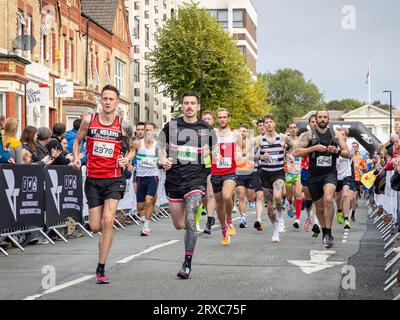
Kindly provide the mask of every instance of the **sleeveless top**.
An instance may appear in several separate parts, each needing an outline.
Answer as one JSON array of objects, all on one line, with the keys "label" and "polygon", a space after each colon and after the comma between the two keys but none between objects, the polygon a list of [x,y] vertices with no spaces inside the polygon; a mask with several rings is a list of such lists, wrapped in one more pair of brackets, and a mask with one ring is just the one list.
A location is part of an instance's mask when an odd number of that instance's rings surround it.
[{"label": "sleeveless top", "polygon": [[235,148],[236,144],[235,134],[232,130],[228,135],[224,136],[217,135],[218,146],[220,154],[222,158],[218,163],[214,158],[212,161],[211,173],[214,175],[223,175],[234,174],[236,171]]},{"label": "sleeveless top", "polygon": [[118,163],[118,159],[121,155],[122,139],[123,138],[121,125],[122,121],[122,117],[116,116],[114,122],[109,126],[102,125],[99,120],[99,116],[97,112],[96,114],[92,115],[88,130],[87,139],[87,177],[105,179],[118,178],[122,176],[122,171]]},{"label": "sleeveless top", "polygon": [[157,163],[158,157],[156,151],[156,141],[153,142],[153,146],[150,148],[146,148],[144,139],[141,139],[140,142],[141,146],[137,153],[137,168],[136,175],[139,177],[149,177],[158,176],[158,168]]},{"label": "sleeveless top", "polygon": [[284,170],[284,163],[285,151],[282,145],[280,135],[277,135],[274,142],[271,144],[268,140],[264,134],[263,141],[259,150],[259,155],[262,156],[267,153],[269,154],[269,160],[260,160],[260,166],[262,170],[268,172],[272,173]]},{"label": "sleeveless top", "polygon": [[[313,175],[317,175],[324,174],[331,172],[336,172],[336,161],[338,157],[337,155],[327,152],[314,152],[310,154],[310,158],[309,173]],[[324,133],[322,133],[315,129],[315,133],[318,139],[315,141],[310,141],[309,147],[320,144],[326,146],[333,146],[338,147],[334,136],[333,138],[330,128]]]}]

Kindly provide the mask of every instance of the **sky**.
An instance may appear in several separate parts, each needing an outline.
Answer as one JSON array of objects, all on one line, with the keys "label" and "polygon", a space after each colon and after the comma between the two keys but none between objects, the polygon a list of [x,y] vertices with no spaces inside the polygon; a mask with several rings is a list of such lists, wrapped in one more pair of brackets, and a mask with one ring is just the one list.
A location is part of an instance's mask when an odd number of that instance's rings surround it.
[{"label": "sky", "polygon": [[[354,98],[364,102],[368,102],[368,87],[366,80],[369,61],[371,65],[371,101],[379,100],[383,103],[389,103],[389,94],[382,93],[383,90],[393,90],[393,105],[400,109],[400,0],[251,0],[256,8],[258,15],[257,37],[258,51],[257,73],[273,72],[282,68],[292,68],[301,71],[307,80],[313,81],[324,95],[325,102],[336,99]],[[352,6],[348,10],[345,6]]]}]

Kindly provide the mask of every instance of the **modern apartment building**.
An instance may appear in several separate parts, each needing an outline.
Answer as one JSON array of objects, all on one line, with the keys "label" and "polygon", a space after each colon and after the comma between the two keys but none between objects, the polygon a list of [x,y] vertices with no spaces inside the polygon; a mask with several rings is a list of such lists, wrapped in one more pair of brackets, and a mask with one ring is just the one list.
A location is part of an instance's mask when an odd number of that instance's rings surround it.
[{"label": "modern apartment building", "polygon": [[166,122],[171,120],[171,111],[173,104],[170,98],[164,94],[162,87],[153,87],[149,72],[150,62],[148,58],[150,51],[154,48],[155,44],[154,36],[158,29],[163,26],[166,20],[171,17],[175,8],[175,0],[126,0],[125,4],[128,14],[129,27],[133,45],[131,64],[132,81],[133,93],[131,98],[133,107],[133,119],[134,123],[141,121],[150,121],[155,123],[160,130]]},{"label": "modern apartment building", "polygon": [[[238,38],[237,45],[245,56],[249,68],[253,75],[256,76],[257,54],[257,13],[254,6],[250,0],[197,0],[200,6],[210,11],[210,14],[216,18],[223,27]],[[177,0],[178,6],[185,4],[188,0]]]}]

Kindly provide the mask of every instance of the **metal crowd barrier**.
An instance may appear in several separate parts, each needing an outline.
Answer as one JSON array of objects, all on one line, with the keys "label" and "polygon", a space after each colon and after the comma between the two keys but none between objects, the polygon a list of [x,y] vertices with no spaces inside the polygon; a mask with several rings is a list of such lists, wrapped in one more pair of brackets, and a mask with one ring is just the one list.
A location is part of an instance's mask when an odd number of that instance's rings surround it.
[{"label": "metal crowd barrier", "polygon": [[[385,284],[384,291],[386,292],[392,289],[397,285],[400,286],[399,274],[400,266],[400,192],[394,191],[391,187],[390,181],[394,173],[395,172],[387,172],[385,190],[384,194],[374,194],[374,197],[371,197],[368,206],[368,215],[370,219],[373,219],[373,223],[379,231],[384,242],[384,258],[388,261],[383,270],[390,275],[384,284]],[[396,300],[400,300],[400,294],[393,299]]]}]

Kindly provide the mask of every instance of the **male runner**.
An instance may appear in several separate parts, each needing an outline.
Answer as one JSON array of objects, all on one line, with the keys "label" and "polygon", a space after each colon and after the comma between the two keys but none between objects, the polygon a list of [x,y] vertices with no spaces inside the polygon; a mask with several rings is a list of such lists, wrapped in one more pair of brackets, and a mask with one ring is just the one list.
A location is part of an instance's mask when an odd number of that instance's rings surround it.
[{"label": "male runner", "polygon": [[[352,175],[352,158],[344,158],[340,156],[337,161],[337,165],[338,181],[336,191],[337,217],[337,222],[340,224],[344,224],[344,229],[351,229],[349,219],[349,215],[351,203],[355,189],[354,179]],[[347,138],[349,131],[347,128],[339,128],[338,130],[343,137],[347,144]]]},{"label": "male runner", "polygon": [[[135,141],[139,141],[143,139],[145,135],[145,122],[139,122],[136,124],[135,137]],[[136,154],[133,160],[133,165],[135,169],[133,175],[133,182],[135,194],[137,194],[137,179],[136,175],[137,161],[137,157]],[[138,211],[138,215],[142,224],[144,224],[145,221],[145,217],[143,212]]]},{"label": "male runner", "polygon": [[191,265],[195,246],[197,239],[195,221],[195,217],[202,202],[206,189],[206,178],[204,172],[204,157],[208,155],[203,153],[213,147],[217,141],[214,130],[206,123],[196,117],[200,109],[199,98],[195,92],[188,92],[183,95],[181,100],[183,117],[172,120],[166,124],[160,135],[158,142],[159,161],[167,172],[165,187],[172,215],[173,222],[176,229],[180,230],[185,228],[185,259],[181,269],[177,275],[180,279],[189,279],[192,267]]},{"label": "male runner", "polygon": [[[206,198],[207,216],[207,222],[204,231],[205,234],[211,235],[211,230],[216,221],[215,216],[216,205],[215,200],[214,194],[211,182],[211,157],[209,154],[205,159],[205,173],[207,177],[207,194]],[[205,111],[202,115],[202,120],[206,122],[210,127],[214,127],[214,117],[212,111]],[[205,204],[203,200],[203,207]]]},{"label": "male runner", "polygon": [[[288,200],[290,207],[288,211],[288,215],[293,218],[293,210],[294,212],[293,203],[293,195],[295,199],[295,209],[296,219],[293,225],[295,229],[300,229],[300,221],[302,206],[302,195],[301,172],[301,166],[302,158],[293,156],[293,148],[286,151],[286,171],[285,175],[286,193],[286,197]],[[293,146],[297,144],[298,140],[297,133],[298,129],[296,123],[291,123],[288,129],[290,141]]]},{"label": "male runner", "polygon": [[[284,134],[278,134],[276,131],[276,123],[274,117],[269,115],[264,118],[265,135],[261,137],[259,142],[260,146],[255,159],[260,159],[261,174],[260,177],[265,197],[267,203],[268,213],[270,220],[273,225],[273,230],[272,243],[279,243],[280,239],[279,234],[286,231],[283,215],[283,205],[282,196],[284,188],[284,182],[285,178],[284,165],[285,149],[292,147],[290,138]],[[274,209],[274,202],[276,206]]]},{"label": "male runner", "polygon": [[353,199],[352,204],[352,210],[351,219],[354,223],[355,217],[356,209],[358,206],[358,199],[362,192],[362,187],[361,178],[368,168],[367,164],[361,155],[359,151],[359,145],[356,141],[352,144],[353,152],[353,166],[355,186],[356,190],[355,190]]},{"label": "male runner", "polygon": [[[309,227],[312,223],[313,238],[317,238],[320,233],[320,228],[318,219],[316,214],[312,214],[312,208],[313,204],[311,196],[308,188],[309,160],[309,155],[307,155],[302,157],[301,183],[303,187],[304,199],[304,206],[307,213],[307,217],[304,224],[304,231],[308,232]],[[309,117],[309,124],[310,130],[315,129],[317,126],[315,113]]]},{"label": "male runner", "polygon": [[143,139],[137,140],[133,143],[133,147],[136,160],[136,170],[137,190],[136,194],[137,204],[137,208],[140,216],[144,216],[145,220],[141,232],[141,236],[150,236],[151,232],[150,228],[150,224],[153,213],[154,205],[153,200],[156,195],[159,181],[159,175],[157,162],[158,158],[156,150],[156,146],[155,133],[156,125],[150,122],[145,124],[145,135]]},{"label": "male runner", "polygon": [[235,235],[236,231],[232,221],[233,195],[235,190],[237,178],[236,175],[236,160],[240,160],[240,158],[236,159],[236,153],[240,148],[240,142],[241,138],[239,134],[230,129],[229,125],[230,119],[230,115],[227,109],[222,108],[217,111],[217,121],[219,126],[217,136],[218,142],[217,151],[212,159],[211,178],[216,204],[216,208],[222,231],[222,238],[221,242],[223,246],[228,246],[230,243],[230,237]]},{"label": "male runner", "polygon": [[96,282],[99,284],[107,284],[111,282],[105,274],[105,265],[112,244],[113,236],[113,224],[119,200],[123,197],[125,191],[126,183],[125,179],[122,174],[122,168],[126,167],[132,160],[133,155],[129,153],[128,157],[121,156],[122,136],[122,118],[117,115],[116,109],[119,102],[119,90],[109,84],[103,88],[101,95],[101,102],[102,108],[98,113],[85,117],[82,122],[73,146],[74,158],[74,165],[75,169],[80,170],[81,166],[80,156],[81,144],[85,137],[87,137],[87,176],[85,184],[85,193],[88,201],[89,211],[89,222],[92,233],[102,232],[99,242],[99,261],[96,273]]},{"label": "male runner", "polygon": [[242,152],[243,159],[237,162],[236,173],[237,176],[236,189],[239,199],[240,224],[240,228],[247,228],[246,214],[246,209],[247,199],[249,202],[255,200],[254,172],[254,158],[252,154],[251,143],[250,139],[248,137],[248,127],[245,125],[241,125],[239,129],[239,133],[241,134],[241,144],[240,148]]},{"label": "male runner", "polygon": [[345,158],[350,156],[350,152],[346,143],[343,137],[337,130],[333,130],[328,127],[329,123],[329,112],[324,110],[316,112],[317,124],[317,128],[305,133],[300,137],[298,145],[294,152],[294,156],[301,156],[310,155],[310,162],[308,182],[308,186],[311,196],[316,208],[316,212],[323,231],[323,243],[326,248],[330,248],[334,246],[334,239],[332,235],[332,223],[334,215],[334,198],[337,182],[336,160],[339,155]]}]

